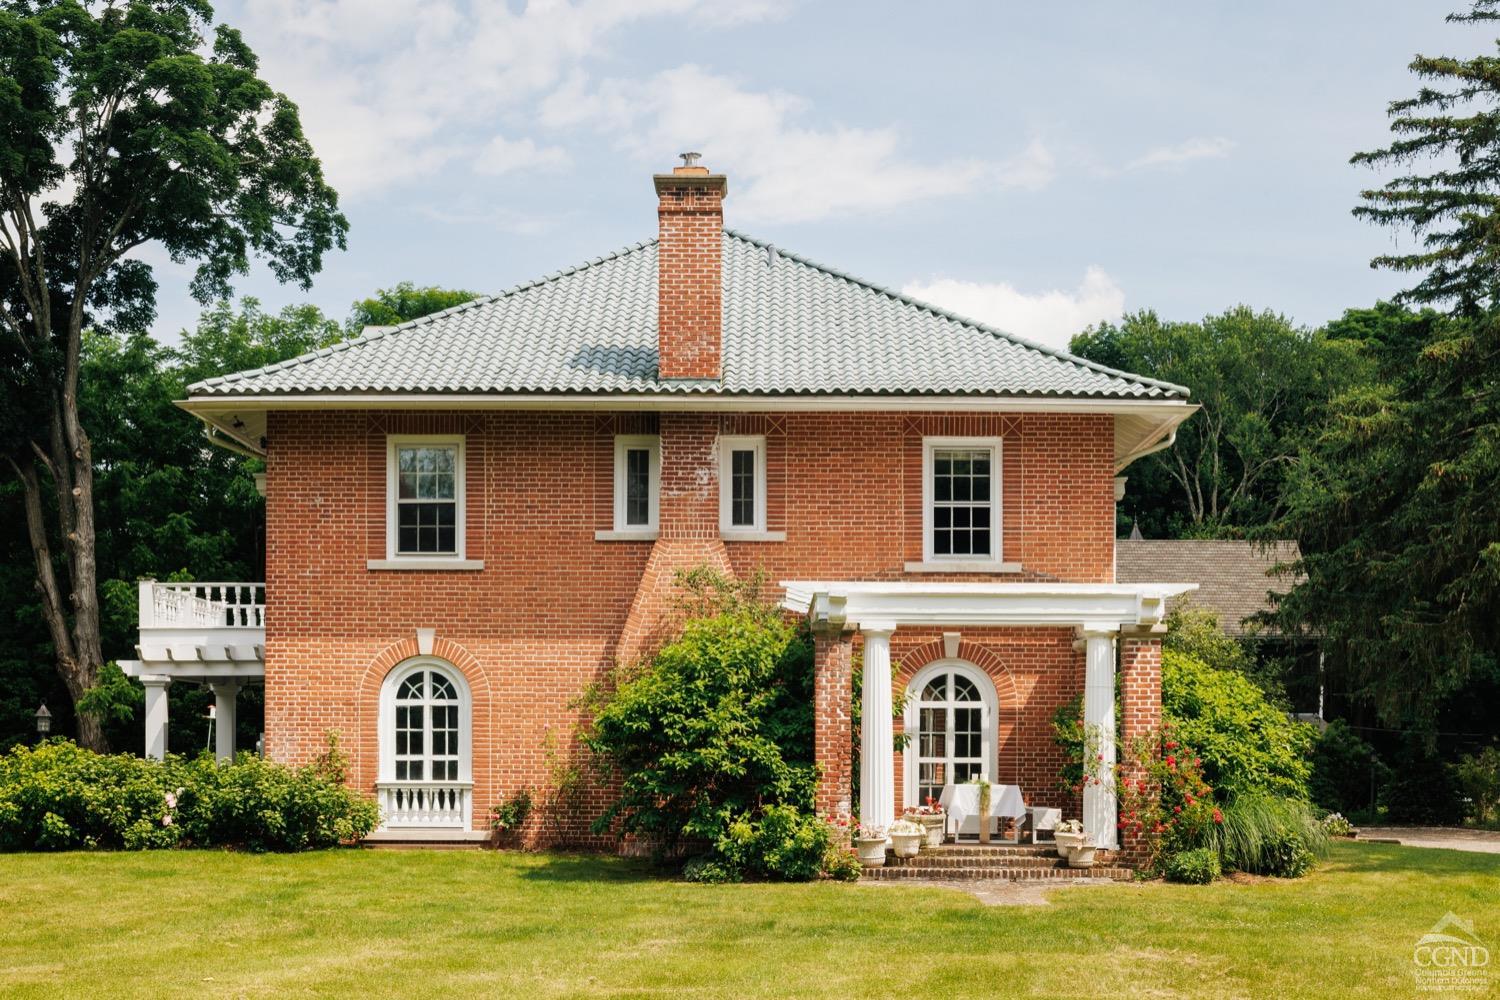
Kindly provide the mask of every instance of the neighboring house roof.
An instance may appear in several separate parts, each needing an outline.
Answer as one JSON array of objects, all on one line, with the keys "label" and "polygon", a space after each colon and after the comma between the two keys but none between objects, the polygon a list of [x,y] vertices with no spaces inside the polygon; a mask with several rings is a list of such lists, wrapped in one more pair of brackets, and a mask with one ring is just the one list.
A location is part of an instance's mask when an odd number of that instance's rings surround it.
[{"label": "neighboring house roof", "polygon": [[1229,540],[1144,540],[1122,539],[1116,541],[1116,581],[1122,583],[1142,583],[1161,580],[1178,580],[1198,583],[1201,587],[1179,603],[1208,610],[1218,615],[1221,629],[1236,636],[1252,630],[1245,627],[1245,619],[1272,607],[1266,595],[1271,591],[1285,593],[1297,579],[1272,574],[1273,567],[1300,559],[1300,551],[1295,541],[1278,541],[1268,544]]},{"label": "neighboring house roof", "polygon": [[537,281],[392,328],[373,329],[358,338],[265,368],[209,379],[189,387],[194,398],[386,393],[588,394],[844,395],[853,394],[1019,396],[1182,403],[1189,393],[1182,387],[1114,370],[1016,337],[840,273],[728,229],[723,236],[723,380],[659,380],[657,373],[657,245],[652,239]]}]

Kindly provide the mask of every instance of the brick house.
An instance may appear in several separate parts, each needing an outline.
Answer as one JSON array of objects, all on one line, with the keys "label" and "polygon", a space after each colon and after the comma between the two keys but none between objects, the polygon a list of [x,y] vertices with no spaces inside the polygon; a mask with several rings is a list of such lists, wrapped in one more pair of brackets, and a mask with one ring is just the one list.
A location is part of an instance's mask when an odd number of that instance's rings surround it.
[{"label": "brick house", "polygon": [[[569,752],[579,693],[611,667],[651,648],[671,611],[675,571],[705,564],[738,576],[764,570],[789,612],[806,616],[814,632],[819,810],[849,813],[853,768],[860,769],[859,815],[878,824],[946,784],[982,773],[1020,787],[1028,803],[1080,808],[1059,790],[1050,716],[1082,692],[1086,717],[1112,735],[1117,664],[1127,738],[1159,719],[1159,633],[1167,602],[1188,584],[1115,582],[1113,530],[1122,470],[1138,457],[1166,446],[1193,409],[1183,388],[1071,358],[882,289],[724,227],[725,177],[691,165],[657,177],[659,236],[491,297],[272,366],[204,381],[183,404],[222,446],[265,458],[267,559],[265,584],[142,584],[139,659],[124,666],[147,687],[146,752],[165,751],[167,684],[208,683],[216,693],[221,754],[232,753],[235,694],[246,683],[265,684],[265,753],[279,761],[306,762],[335,730],[352,757],[351,782],[380,797],[386,836],[480,838],[490,806],[520,788],[545,783],[550,754]],[[1088,788],[1080,805],[1099,846],[1116,846],[1115,806],[1108,790]],[[862,759],[851,761],[851,670],[863,670]],[[602,800],[595,792],[553,837],[580,843]],[[920,737],[895,753],[893,701],[907,703],[904,726]]]}]

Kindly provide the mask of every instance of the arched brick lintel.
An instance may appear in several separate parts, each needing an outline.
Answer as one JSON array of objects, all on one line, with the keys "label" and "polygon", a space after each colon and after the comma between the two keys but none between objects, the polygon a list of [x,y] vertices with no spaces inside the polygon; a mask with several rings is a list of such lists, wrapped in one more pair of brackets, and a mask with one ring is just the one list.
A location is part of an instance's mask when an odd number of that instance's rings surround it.
[{"label": "arched brick lintel", "polygon": [[492,700],[490,696],[490,682],[477,657],[461,644],[438,635],[434,639],[431,652],[422,655],[415,636],[394,642],[380,650],[365,669],[357,686],[356,716],[359,742],[365,752],[351,754],[351,782],[360,789],[373,789],[379,758],[378,716],[381,686],[389,672],[403,662],[424,655],[450,663],[462,675],[470,690],[474,731],[473,748],[473,770],[476,789],[481,785],[481,773],[488,779],[487,755],[490,749],[480,735],[491,731]]}]

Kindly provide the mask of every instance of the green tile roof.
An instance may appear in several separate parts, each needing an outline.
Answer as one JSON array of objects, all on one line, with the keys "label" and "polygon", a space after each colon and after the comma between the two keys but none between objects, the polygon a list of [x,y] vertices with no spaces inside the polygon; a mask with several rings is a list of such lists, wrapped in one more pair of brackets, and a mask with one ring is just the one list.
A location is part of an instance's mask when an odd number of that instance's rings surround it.
[{"label": "green tile roof", "polygon": [[645,242],[501,293],[268,367],[206,380],[189,387],[195,397],[371,393],[593,394],[690,393],[741,395],[973,395],[1100,398],[1172,401],[1188,397],[1183,387],[1121,372],[1049,349],[862,281],[728,229],[723,244],[723,314],[724,368],[722,382],[658,379],[656,344],[656,240]]}]

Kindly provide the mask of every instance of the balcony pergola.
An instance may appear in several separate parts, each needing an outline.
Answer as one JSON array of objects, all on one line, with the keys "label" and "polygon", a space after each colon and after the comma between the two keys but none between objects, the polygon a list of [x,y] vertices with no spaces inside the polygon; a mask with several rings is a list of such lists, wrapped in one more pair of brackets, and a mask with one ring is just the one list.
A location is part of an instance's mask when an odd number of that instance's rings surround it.
[{"label": "balcony pergola", "polygon": [[265,591],[263,583],[177,583],[148,580],[139,582],[139,640],[136,660],[118,662],[124,673],[139,680],[145,689],[145,756],[160,759],[166,754],[169,717],[167,691],[173,682],[199,683],[212,689],[215,701],[215,751],[221,760],[234,756],[237,694],[245,684],[264,681]]}]

